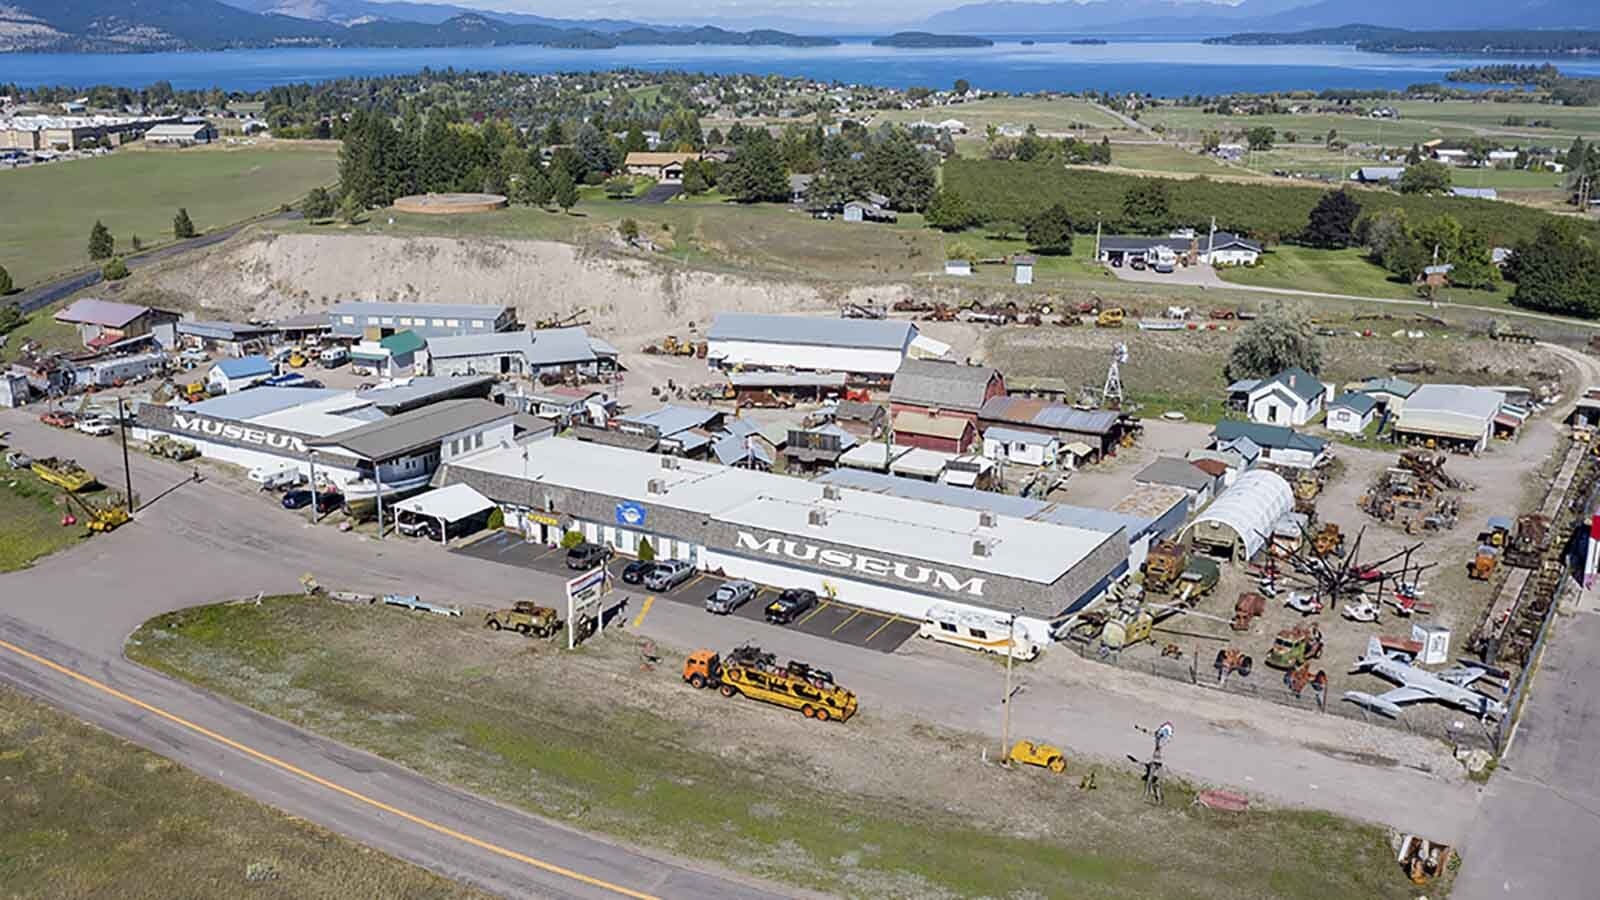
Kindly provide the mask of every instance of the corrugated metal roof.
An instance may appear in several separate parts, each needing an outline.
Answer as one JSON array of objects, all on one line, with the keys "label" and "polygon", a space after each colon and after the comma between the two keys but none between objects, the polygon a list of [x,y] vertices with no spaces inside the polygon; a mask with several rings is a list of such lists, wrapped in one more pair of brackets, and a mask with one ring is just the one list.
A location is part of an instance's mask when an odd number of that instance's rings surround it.
[{"label": "corrugated metal roof", "polygon": [[846,382],[845,374],[841,372],[787,372],[735,371],[728,374],[730,382],[736,387],[820,387],[843,388]]},{"label": "corrugated metal roof", "polygon": [[991,426],[983,430],[983,434],[986,439],[1031,445],[1046,446],[1058,440],[1055,436],[1038,432],[1010,428],[1003,426]]},{"label": "corrugated metal roof", "polygon": [[723,465],[733,465],[744,462],[749,458],[753,458],[767,465],[772,465],[774,461],[761,443],[740,435],[730,434],[716,441],[712,446],[712,452]]},{"label": "corrugated metal roof", "polygon": [[647,412],[627,415],[619,418],[619,423],[653,427],[664,438],[692,428],[702,427],[722,414],[718,411],[699,407],[669,405]]},{"label": "corrugated metal roof", "polygon": [[1326,440],[1296,432],[1288,427],[1236,420],[1223,420],[1218,422],[1212,434],[1213,438],[1220,443],[1243,437],[1248,438],[1259,447],[1269,449],[1292,449],[1315,453],[1321,452],[1326,446]]},{"label": "corrugated metal roof", "polygon": [[743,341],[766,343],[811,345],[865,349],[904,349],[917,333],[916,324],[903,321],[854,319],[743,313],[719,313],[706,334],[708,340]]},{"label": "corrugated metal roof", "polygon": [[225,321],[179,321],[176,325],[177,334],[220,340],[237,340],[276,332],[277,328],[273,326]]},{"label": "corrugated metal roof", "polygon": [[1260,550],[1279,519],[1294,508],[1294,495],[1289,483],[1276,473],[1261,468],[1242,473],[1234,484],[1222,492],[1212,504],[1185,529],[1191,529],[1202,522],[1215,522],[1229,527],[1244,545],[1246,558],[1253,558]]},{"label": "corrugated metal roof", "polygon": [[492,322],[507,309],[503,306],[460,304],[392,302],[372,301],[347,301],[338,304],[328,311],[328,315],[334,317],[347,315],[358,316],[424,316],[432,318],[485,319]]},{"label": "corrugated metal roof", "polygon": [[492,508],[496,505],[469,485],[458,483],[421,494],[398,502],[395,506],[396,510],[442,519],[448,522],[456,522]]},{"label": "corrugated metal roof", "polygon": [[1160,457],[1135,475],[1135,482],[1173,485],[1196,491],[1203,490],[1214,483],[1215,478],[1187,460],[1171,457]]},{"label": "corrugated metal roof", "polygon": [[419,335],[408,329],[396,333],[383,338],[379,342],[379,346],[387,350],[394,355],[400,355],[417,352],[427,346],[427,342]]},{"label": "corrugated metal roof", "polygon": [[1311,402],[1324,393],[1326,388],[1316,376],[1299,367],[1290,367],[1261,382],[1251,389],[1252,393],[1268,386],[1279,385],[1304,401]]},{"label": "corrugated metal roof", "polygon": [[1402,422],[1410,414],[1438,412],[1484,419],[1490,419],[1505,402],[1505,394],[1490,389],[1458,385],[1429,384],[1418,388],[1407,401],[1401,413]]},{"label": "corrugated metal roof", "polygon": [[1110,433],[1119,422],[1119,414],[1111,411],[1084,411],[1065,405],[1038,399],[1006,396],[992,398],[981,406],[980,419],[1083,434],[1104,435]]},{"label": "corrugated metal roof", "polygon": [[437,400],[457,398],[474,395],[486,397],[497,378],[492,375],[476,376],[416,376],[358,392],[357,396],[392,414],[418,407]]},{"label": "corrugated metal roof", "polygon": [[114,328],[121,328],[150,311],[150,307],[122,303],[91,298],[83,298],[56,312],[54,316],[55,321],[76,324],[90,324]]},{"label": "corrugated metal roof", "polygon": [[484,425],[513,416],[515,411],[481,399],[460,399],[445,401],[325,437],[308,443],[314,446],[327,446],[343,448],[364,459],[386,459],[425,447],[447,435]]},{"label": "corrugated metal roof", "polygon": [[251,377],[264,374],[270,375],[274,370],[274,364],[264,356],[247,356],[236,359],[226,359],[218,362],[213,366],[229,379]]},{"label": "corrugated metal roof", "polygon": [[198,413],[216,418],[240,421],[247,420],[316,401],[324,400],[344,392],[331,389],[258,387],[254,389],[207,399],[183,408],[182,411]]},{"label": "corrugated metal roof", "polygon": [[1361,415],[1365,415],[1375,409],[1377,405],[1377,400],[1367,393],[1348,392],[1341,395],[1331,404],[1330,408],[1348,408]]},{"label": "corrugated metal roof", "polygon": [[821,475],[815,480],[820,483],[859,490],[1032,520],[1070,526],[1108,534],[1126,527],[1130,537],[1140,533],[1154,520],[1110,511],[1054,503],[1033,499],[859,469],[840,468]]}]

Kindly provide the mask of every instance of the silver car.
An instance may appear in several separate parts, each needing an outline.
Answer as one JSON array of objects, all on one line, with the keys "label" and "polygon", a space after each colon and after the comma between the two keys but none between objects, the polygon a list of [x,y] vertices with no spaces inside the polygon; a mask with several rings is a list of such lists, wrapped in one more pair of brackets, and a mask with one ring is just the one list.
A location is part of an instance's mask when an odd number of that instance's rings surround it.
[{"label": "silver car", "polygon": [[687,561],[675,561],[657,562],[655,568],[643,579],[644,586],[651,590],[660,592],[670,590],[689,580],[694,575],[694,569]]},{"label": "silver car", "polygon": [[732,613],[756,595],[757,586],[749,581],[737,580],[722,584],[711,594],[707,597],[705,605],[707,611],[714,614],[727,615]]}]

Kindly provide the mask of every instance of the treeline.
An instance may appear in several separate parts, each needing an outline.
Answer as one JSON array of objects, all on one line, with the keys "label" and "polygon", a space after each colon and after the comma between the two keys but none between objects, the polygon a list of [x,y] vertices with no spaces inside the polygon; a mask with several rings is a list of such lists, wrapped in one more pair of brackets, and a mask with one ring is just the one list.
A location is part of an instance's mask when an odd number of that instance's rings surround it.
[{"label": "treeline", "polygon": [[1534,85],[1549,87],[1562,77],[1558,68],[1550,63],[1537,65],[1501,64],[1470,67],[1451,71],[1445,76],[1448,81],[1460,83]]},{"label": "treeline", "polygon": [[[1326,189],[1213,181],[1208,179],[1175,180],[1026,163],[982,160],[948,160],[943,169],[943,187],[961,198],[982,221],[1021,222],[1051,204],[1063,204],[1080,232],[1092,232],[1099,220],[1107,230],[1163,230],[1179,227],[1208,227],[1214,215],[1219,228],[1246,234],[1269,243],[1285,241],[1300,233]],[[1515,204],[1424,194],[1401,194],[1379,191],[1360,191],[1357,196],[1368,215],[1390,208],[1404,209],[1412,221],[1425,221],[1448,213],[1498,246],[1508,246],[1534,235],[1551,214]],[[1131,188],[1150,182],[1161,183],[1169,199],[1166,215],[1157,220],[1133,221],[1123,215],[1123,200]]]},{"label": "treeline", "polygon": [[1590,319],[1600,318],[1600,248],[1593,233],[1582,228],[1578,222],[1568,219],[1550,219],[1541,226],[1538,232],[1518,244],[1506,267],[1506,276],[1516,281],[1516,288],[1511,299],[1512,304],[1523,308]]},{"label": "treeline", "polygon": [[1458,31],[1401,31],[1373,36],[1357,42],[1357,49],[1373,52],[1454,52],[1481,54],[1505,53],[1510,54],[1591,54],[1600,53],[1600,31],[1586,30],[1462,30]]}]

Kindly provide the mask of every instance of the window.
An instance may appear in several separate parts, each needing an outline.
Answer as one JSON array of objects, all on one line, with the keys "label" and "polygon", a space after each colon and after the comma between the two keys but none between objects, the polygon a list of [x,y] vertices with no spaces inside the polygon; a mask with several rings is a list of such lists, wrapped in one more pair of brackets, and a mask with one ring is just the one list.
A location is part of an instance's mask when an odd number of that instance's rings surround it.
[{"label": "window", "polygon": [[487,327],[487,323],[483,320],[472,320],[471,324],[474,329],[483,329]]},{"label": "window", "polygon": [[432,320],[432,326],[437,327],[444,327],[444,320],[436,318]]},{"label": "window", "polygon": [[340,317],[343,324],[351,325],[355,324],[356,318],[352,315],[344,315]]},{"label": "window", "polygon": [[987,639],[986,630],[974,628],[970,630],[971,636],[976,639],[983,640]]},{"label": "window", "polygon": [[399,325],[404,326],[412,326],[412,319],[408,317],[399,317],[397,321]]},{"label": "window", "polygon": [[481,432],[474,435],[473,442],[474,449],[483,447],[484,437]]},{"label": "window", "polygon": [[448,319],[445,323],[447,327],[459,327],[459,320],[455,319]]},{"label": "window", "polygon": [[953,633],[957,632],[957,628],[953,623],[945,622],[941,622],[940,625],[941,630],[948,633]]},{"label": "window", "polygon": [[375,325],[379,324],[379,318],[375,316],[366,316],[366,325]]},{"label": "window", "polygon": [[394,317],[386,316],[381,319],[381,325],[394,325]]}]

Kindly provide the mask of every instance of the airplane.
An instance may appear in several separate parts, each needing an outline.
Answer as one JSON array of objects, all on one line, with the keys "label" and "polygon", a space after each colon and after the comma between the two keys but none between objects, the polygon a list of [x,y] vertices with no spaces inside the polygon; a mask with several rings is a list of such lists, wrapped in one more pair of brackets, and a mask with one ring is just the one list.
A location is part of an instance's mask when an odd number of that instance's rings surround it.
[{"label": "airplane", "polygon": [[1434,673],[1410,665],[1398,657],[1386,654],[1382,645],[1375,636],[1369,642],[1366,655],[1357,660],[1352,673],[1368,672],[1400,685],[1380,695],[1375,695],[1359,691],[1348,691],[1343,694],[1344,699],[1383,715],[1399,717],[1402,705],[1420,701],[1434,700],[1477,715],[1480,719],[1499,718],[1506,714],[1506,705],[1468,687],[1488,674],[1486,668],[1465,662],[1455,667]]}]

